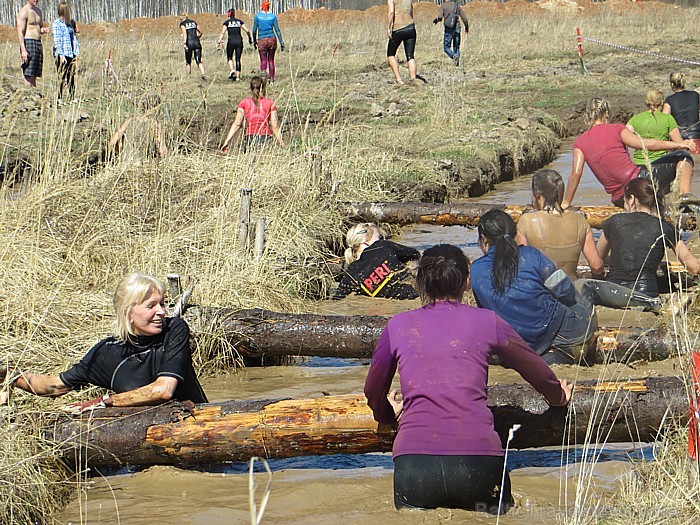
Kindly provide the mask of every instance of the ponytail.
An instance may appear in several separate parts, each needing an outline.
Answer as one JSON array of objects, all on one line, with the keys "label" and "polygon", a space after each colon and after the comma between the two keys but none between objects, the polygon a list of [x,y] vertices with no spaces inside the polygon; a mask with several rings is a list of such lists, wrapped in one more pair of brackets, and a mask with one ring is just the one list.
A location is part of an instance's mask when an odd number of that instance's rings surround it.
[{"label": "ponytail", "polygon": [[478,231],[479,235],[484,237],[495,248],[493,264],[492,283],[495,290],[502,295],[511,284],[518,272],[519,254],[519,247],[515,241],[516,229],[515,223],[511,217],[503,211],[498,209],[493,209],[482,216],[479,222]]},{"label": "ponytail", "polygon": [[259,106],[259,102],[260,98],[265,96],[266,92],[266,82],[264,78],[260,76],[254,76],[250,81],[250,87],[252,94],[252,98],[256,108]]}]

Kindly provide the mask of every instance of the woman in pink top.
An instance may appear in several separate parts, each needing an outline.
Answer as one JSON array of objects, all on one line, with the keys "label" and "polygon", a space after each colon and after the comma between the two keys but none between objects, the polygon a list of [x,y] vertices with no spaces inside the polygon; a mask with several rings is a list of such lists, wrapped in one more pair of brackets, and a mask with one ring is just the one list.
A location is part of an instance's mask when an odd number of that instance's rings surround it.
[{"label": "woman in pink top", "polygon": [[[664,164],[653,166],[650,173],[646,166],[634,165],[627,152],[627,147],[652,151],[671,150],[685,150],[696,151],[694,143],[690,140],[679,143],[650,139],[641,139],[633,132],[626,128],[624,124],[612,124],[608,122],[609,114],[609,106],[607,100],[600,98],[594,98],[587,104],[587,116],[591,124],[589,129],[580,135],[574,143],[573,164],[561,208],[567,208],[573,199],[583,172],[584,163],[588,164],[595,177],[603,184],[614,205],[623,207],[625,184],[635,178],[647,178],[654,179],[662,192],[668,193],[676,174],[676,164]],[[680,180],[680,193],[690,193],[690,171],[682,173]]]},{"label": "woman in pink top", "polygon": [[250,146],[265,144],[273,135],[281,148],[285,146],[278,124],[277,108],[274,102],[265,97],[266,85],[265,79],[259,76],[251,78],[250,85],[252,96],[244,99],[239,103],[235,119],[221,148],[222,153],[228,152],[230,142],[245,122],[245,135],[243,141],[243,152]]}]

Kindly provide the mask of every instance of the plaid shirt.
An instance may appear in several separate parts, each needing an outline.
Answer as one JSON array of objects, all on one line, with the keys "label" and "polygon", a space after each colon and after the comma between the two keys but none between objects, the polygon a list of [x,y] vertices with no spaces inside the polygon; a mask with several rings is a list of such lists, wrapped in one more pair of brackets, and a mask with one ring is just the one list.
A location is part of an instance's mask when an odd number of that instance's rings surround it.
[{"label": "plaid shirt", "polygon": [[77,38],[73,30],[68,28],[65,22],[58,17],[52,24],[51,28],[54,41],[53,48],[53,53],[55,57],[62,56],[73,58],[78,56],[79,52],[79,47]]}]

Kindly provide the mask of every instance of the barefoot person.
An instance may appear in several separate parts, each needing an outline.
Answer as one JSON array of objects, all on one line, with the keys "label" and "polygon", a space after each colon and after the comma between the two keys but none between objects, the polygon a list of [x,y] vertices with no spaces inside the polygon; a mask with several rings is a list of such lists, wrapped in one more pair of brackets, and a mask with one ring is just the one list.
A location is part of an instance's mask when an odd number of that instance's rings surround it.
[{"label": "barefoot person", "polygon": [[[676,176],[676,168],[685,160],[678,160],[652,166],[651,172],[644,166],[637,165],[630,159],[626,148],[630,147],[637,150],[645,148],[650,151],[667,150],[671,151],[684,150],[696,151],[694,142],[688,139],[681,144],[669,141],[650,139],[642,140],[622,124],[613,124],[608,122],[609,114],[609,104],[604,98],[592,98],[587,105],[587,117],[591,126],[575,140],[573,148],[573,163],[562,205],[565,209],[572,203],[582,175],[584,164],[588,164],[596,178],[603,184],[614,205],[623,208],[623,193],[625,185],[631,180],[637,178],[652,178],[664,193],[670,192],[670,186]],[[690,193],[691,179],[685,170],[680,177],[680,193]]]},{"label": "barefoot person", "polygon": [[400,84],[404,83],[401,77],[397,60],[396,55],[399,46],[403,43],[406,59],[408,63],[410,81],[417,78],[414,54],[416,42],[416,33],[413,15],[413,0],[388,0],[388,18],[387,33],[389,40],[387,48],[387,53],[388,61],[395,78],[396,83]]},{"label": "barefoot person", "polygon": [[278,43],[282,52],[285,48],[281,31],[279,27],[277,17],[274,13],[270,13],[270,1],[264,0],[261,4],[261,11],[255,14],[252,33],[254,45],[258,50],[260,59],[260,70],[267,73],[270,83],[274,83],[275,79],[275,55]]},{"label": "barefoot person", "polygon": [[162,127],[155,115],[161,101],[160,97],[153,95],[147,95],[142,98],[139,105],[141,111],[138,115],[128,118],[111,137],[108,146],[108,152],[114,157],[119,156],[122,162],[138,164],[148,159],[155,159],[164,157],[167,153],[167,149],[163,137]]},{"label": "barefoot person", "polygon": [[465,33],[469,33],[469,26],[467,18],[462,8],[459,4],[459,0],[445,0],[441,5],[438,16],[433,21],[434,25],[444,20],[444,34],[443,47],[444,51],[453,62],[455,66],[459,66],[460,60],[461,26],[460,19],[464,23],[465,29]]},{"label": "barefoot person", "polygon": [[180,28],[185,52],[186,72],[188,76],[191,74],[191,63],[193,55],[201,74],[201,79],[206,80],[204,66],[202,60],[202,49],[200,39],[202,33],[196,21],[186,17],[180,23]]},{"label": "barefoot person", "polygon": [[266,80],[259,76],[254,76],[250,82],[251,96],[244,99],[239,103],[235,119],[220,150],[224,154],[228,152],[230,142],[245,123],[245,135],[243,141],[243,152],[250,147],[261,146],[269,142],[270,138],[274,136],[281,148],[285,146],[278,123],[277,107],[273,101],[265,97],[266,89]]},{"label": "barefoot person", "polygon": [[52,24],[51,29],[54,41],[53,48],[53,52],[59,79],[58,100],[61,101],[63,97],[63,91],[66,87],[70,100],[74,99],[75,91],[75,75],[76,67],[75,60],[79,54],[79,44],[76,29],[75,22],[71,17],[71,11],[70,4],[61,1],[58,5],[58,17]]},{"label": "barefoot person", "polygon": [[[235,18],[235,11],[232,7],[228,12],[228,18],[223,24],[222,30],[217,43],[220,45],[224,42],[224,36],[227,36],[226,52],[228,65],[230,70],[228,78],[235,81],[240,80],[241,66],[241,57],[243,49],[243,43],[241,29],[247,33],[249,44],[252,45],[252,35],[241,19]],[[235,70],[233,59],[235,53]]]},{"label": "barefoot person", "polygon": [[83,411],[101,407],[156,405],[172,399],[197,403],[208,402],[194,371],[189,341],[189,328],[181,318],[165,318],[164,297],[164,285],[159,280],[143,274],[133,273],[123,278],[116,289],[113,300],[117,321],[117,330],[115,336],[104,339],[91,348],[77,364],[56,376],[45,375],[16,370],[11,372],[16,379],[13,386],[34,394],[44,396],[59,396],[88,384],[111,390],[116,393],[80,403],[68,405],[69,410],[79,413]]},{"label": "barefoot person", "polygon": [[16,18],[17,31],[20,48],[21,62],[21,68],[23,72],[24,79],[26,86],[36,86],[36,79],[42,76],[43,60],[43,52],[41,40],[41,35],[49,30],[43,24],[43,15],[41,10],[38,6],[38,0],[27,0],[27,2],[19,11]]},{"label": "barefoot person", "polygon": [[[449,245],[438,245],[427,249],[420,260],[416,282],[424,307],[398,314],[390,320],[378,340],[363,389],[380,430],[398,424],[398,430],[393,445],[394,475],[394,504],[396,508],[457,508],[502,514],[513,505],[509,475],[505,467],[501,441],[494,428],[493,415],[487,405],[488,362],[491,355],[497,355],[535,388],[551,406],[564,406],[570,401],[573,385],[564,380],[559,380],[547,365],[506,322],[492,311],[462,304],[463,295],[469,286],[469,266],[467,258],[459,248]],[[397,402],[395,392],[389,390],[398,368],[403,401]]]},{"label": "barefoot person", "polygon": [[413,299],[419,297],[414,288],[408,283],[404,282],[408,274],[406,264],[410,261],[420,258],[420,251],[381,238],[378,227],[373,223],[362,223],[351,227],[346,234],[346,240],[348,247],[345,252],[345,256],[348,266],[333,298],[335,300],[341,299],[353,293],[370,297],[377,297],[397,299]]}]

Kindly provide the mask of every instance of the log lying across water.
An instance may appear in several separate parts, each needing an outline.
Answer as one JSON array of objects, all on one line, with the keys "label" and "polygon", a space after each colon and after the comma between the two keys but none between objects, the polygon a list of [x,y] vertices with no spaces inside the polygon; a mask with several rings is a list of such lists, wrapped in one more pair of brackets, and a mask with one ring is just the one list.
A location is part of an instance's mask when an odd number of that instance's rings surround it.
[{"label": "log lying across water", "polygon": [[[511,216],[516,222],[524,212],[533,209],[529,206],[481,204],[466,202],[449,204],[412,202],[392,203],[344,203],[339,205],[340,213],[349,219],[362,221],[388,223],[404,225],[413,224],[432,224],[448,226],[460,225],[465,226],[477,226],[481,215],[494,208],[503,210]],[[584,216],[593,228],[600,228],[605,220],[614,214],[624,212],[621,208],[610,206],[582,206],[575,209]],[[681,226],[687,230],[695,229],[697,221],[694,215],[688,214],[681,214],[680,219]]]},{"label": "log lying across water", "polygon": [[[251,358],[291,356],[305,356],[351,358],[369,358],[389,318],[381,316],[338,316],[307,314],[287,314],[258,309],[238,310],[223,308],[190,308],[185,316],[194,333],[221,333],[238,351],[242,356]],[[677,344],[673,333],[664,329],[627,329],[601,328],[593,363],[647,361],[657,361],[676,355]]]},{"label": "log lying across water", "polygon": [[[274,458],[325,454],[383,452],[391,450],[393,433],[376,434],[377,426],[363,396],[351,395],[294,400],[231,401],[199,405],[191,411],[179,402],[156,407],[102,409],[81,417],[60,416],[51,427],[49,438],[60,445],[63,456],[72,464],[79,461],[93,467],[115,467],[125,465],[173,464],[182,466],[247,460],[251,456]],[[654,440],[664,419],[670,416],[683,420],[688,414],[688,400],[683,382],[676,378],[650,378],[640,380],[606,383],[587,382],[576,385],[572,409],[548,406],[541,396],[526,384],[490,386],[488,403],[494,415],[496,428],[504,444],[511,426],[521,424],[510,446],[515,448]]]}]

